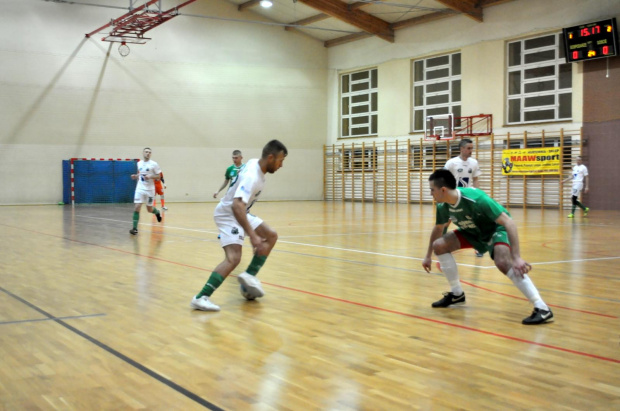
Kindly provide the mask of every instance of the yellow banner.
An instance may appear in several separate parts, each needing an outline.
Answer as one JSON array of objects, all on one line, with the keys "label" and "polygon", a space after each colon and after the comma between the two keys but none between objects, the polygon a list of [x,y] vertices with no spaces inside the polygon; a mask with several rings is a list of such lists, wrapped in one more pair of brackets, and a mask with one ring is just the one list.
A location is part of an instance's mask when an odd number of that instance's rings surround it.
[{"label": "yellow banner", "polygon": [[511,149],[502,151],[502,175],[532,175],[555,174],[560,174],[560,147],[552,148]]}]

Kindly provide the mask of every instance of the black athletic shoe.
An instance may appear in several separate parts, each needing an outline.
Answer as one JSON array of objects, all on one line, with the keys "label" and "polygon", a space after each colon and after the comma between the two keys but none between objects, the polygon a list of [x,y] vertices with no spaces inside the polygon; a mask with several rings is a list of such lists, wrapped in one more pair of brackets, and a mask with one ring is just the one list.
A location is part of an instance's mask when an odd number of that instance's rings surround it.
[{"label": "black athletic shoe", "polygon": [[484,254],[476,250],[475,253],[476,257],[483,257],[484,255]]},{"label": "black athletic shoe", "polygon": [[161,213],[157,213],[156,216],[158,222],[161,222],[162,220],[162,218]]},{"label": "black athletic shoe", "polygon": [[444,297],[443,298],[431,304],[433,308],[446,307],[456,304],[462,304],[466,301],[464,292],[461,296],[456,296],[451,292],[443,292]]},{"label": "black athletic shoe", "polygon": [[138,232],[137,228],[133,228],[129,230],[129,233],[133,235],[137,235],[138,233]]},{"label": "black athletic shoe", "polygon": [[553,320],[553,314],[551,310],[543,310],[538,308],[534,308],[532,314],[528,317],[522,320],[522,324],[529,325],[535,325],[544,323]]}]

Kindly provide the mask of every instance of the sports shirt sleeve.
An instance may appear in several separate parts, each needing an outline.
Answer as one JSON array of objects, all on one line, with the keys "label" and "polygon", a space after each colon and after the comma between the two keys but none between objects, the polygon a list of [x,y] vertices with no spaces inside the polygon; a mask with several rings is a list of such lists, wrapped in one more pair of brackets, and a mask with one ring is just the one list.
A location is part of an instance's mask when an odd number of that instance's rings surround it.
[{"label": "sports shirt sleeve", "polygon": [[494,221],[504,212],[506,211],[503,206],[502,206],[490,197],[485,195],[477,200],[477,205],[482,214]]},{"label": "sports shirt sleeve", "polygon": [[436,207],[436,225],[441,225],[446,224],[449,220],[449,214],[447,206],[443,203],[439,203]]},{"label": "sports shirt sleeve", "polygon": [[233,198],[240,198],[245,204],[249,204],[250,200],[253,196],[254,192],[254,188],[257,182],[252,176],[251,173],[242,173],[241,177],[238,175],[240,179],[239,184],[234,194]]}]

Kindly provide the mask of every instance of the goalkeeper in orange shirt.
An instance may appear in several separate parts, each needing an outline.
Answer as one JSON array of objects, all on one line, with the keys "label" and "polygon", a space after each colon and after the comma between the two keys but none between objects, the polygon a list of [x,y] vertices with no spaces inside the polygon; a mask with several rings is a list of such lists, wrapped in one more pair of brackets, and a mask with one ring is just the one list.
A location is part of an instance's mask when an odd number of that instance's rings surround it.
[{"label": "goalkeeper in orange shirt", "polygon": [[[163,190],[167,188],[165,184],[164,179],[163,172],[160,172],[160,180],[155,180],[155,193],[160,196],[162,210],[168,210],[168,209],[165,205],[164,191]],[[153,205],[155,206],[156,202],[155,198],[154,201]]]}]

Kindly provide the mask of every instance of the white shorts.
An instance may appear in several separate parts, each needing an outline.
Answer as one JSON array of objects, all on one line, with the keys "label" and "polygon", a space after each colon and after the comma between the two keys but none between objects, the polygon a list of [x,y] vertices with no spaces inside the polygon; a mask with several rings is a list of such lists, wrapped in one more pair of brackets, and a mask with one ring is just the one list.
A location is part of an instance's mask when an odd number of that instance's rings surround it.
[{"label": "white shorts", "polygon": [[137,204],[146,204],[147,206],[151,206],[153,205],[154,197],[154,193],[152,193],[145,191],[140,190],[136,190],[135,194],[134,195],[134,203]]},{"label": "white shorts", "polygon": [[583,182],[574,182],[572,188],[572,196],[579,196],[579,193],[582,191],[583,187]]},{"label": "white shorts", "polygon": [[[243,245],[245,236],[244,230],[234,217],[231,215],[214,215],[214,220],[219,230],[220,238],[220,242],[222,247],[233,244]],[[254,230],[263,223],[262,219],[249,213],[246,215],[251,227]]]}]

